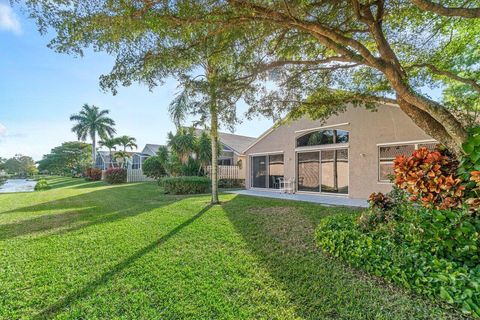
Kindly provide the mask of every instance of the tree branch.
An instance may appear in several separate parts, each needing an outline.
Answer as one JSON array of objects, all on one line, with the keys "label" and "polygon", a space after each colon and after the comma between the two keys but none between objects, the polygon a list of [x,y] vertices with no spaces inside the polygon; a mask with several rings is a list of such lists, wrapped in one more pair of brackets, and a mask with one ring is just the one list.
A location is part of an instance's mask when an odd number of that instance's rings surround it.
[{"label": "tree branch", "polygon": [[450,71],[442,70],[438,68],[434,65],[429,63],[418,63],[420,64],[415,64],[411,66],[414,67],[425,67],[429,69],[434,73],[440,75],[445,76],[452,79],[465,84],[472,86],[472,88],[476,91],[480,93],[480,84],[475,81],[476,80],[461,77],[454,73]]},{"label": "tree branch", "polygon": [[416,6],[423,10],[430,11],[443,16],[453,17],[474,18],[480,18],[480,8],[451,7],[447,7],[437,3],[427,0],[411,0]]}]

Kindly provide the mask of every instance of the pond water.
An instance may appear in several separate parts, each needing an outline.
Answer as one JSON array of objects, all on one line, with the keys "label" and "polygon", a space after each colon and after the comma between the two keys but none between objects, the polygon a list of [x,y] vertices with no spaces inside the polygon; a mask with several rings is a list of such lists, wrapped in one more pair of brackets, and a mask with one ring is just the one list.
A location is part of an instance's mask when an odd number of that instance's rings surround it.
[{"label": "pond water", "polygon": [[34,191],[34,188],[37,182],[33,180],[27,179],[7,179],[4,184],[0,184],[0,193],[15,192],[30,192]]}]

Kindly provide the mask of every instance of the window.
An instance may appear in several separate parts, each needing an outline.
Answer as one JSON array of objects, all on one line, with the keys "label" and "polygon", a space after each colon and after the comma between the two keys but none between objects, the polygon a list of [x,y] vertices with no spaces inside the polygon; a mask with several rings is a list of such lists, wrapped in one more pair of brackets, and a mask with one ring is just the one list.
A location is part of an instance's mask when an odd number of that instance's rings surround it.
[{"label": "window", "polygon": [[378,180],[381,182],[391,182],[391,177],[394,173],[394,161],[396,157],[402,155],[409,156],[416,150],[420,148],[425,147],[430,150],[434,150],[438,144],[434,143],[415,144],[405,144],[382,146],[379,147],[379,176]]},{"label": "window", "polygon": [[322,130],[311,132],[299,137],[296,142],[297,147],[301,147],[323,145],[345,143],[349,143],[349,133],[348,131],[332,129],[325,129],[327,130]]},{"label": "window", "polygon": [[226,159],[219,159],[218,161],[218,165],[223,165],[228,166],[232,165],[233,160],[230,158]]}]

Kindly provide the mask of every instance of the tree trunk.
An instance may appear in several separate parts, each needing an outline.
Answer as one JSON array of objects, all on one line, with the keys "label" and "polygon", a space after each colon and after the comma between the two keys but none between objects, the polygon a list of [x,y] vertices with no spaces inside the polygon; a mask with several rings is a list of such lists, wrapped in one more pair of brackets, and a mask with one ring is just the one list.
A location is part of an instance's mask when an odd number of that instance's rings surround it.
[{"label": "tree trunk", "polygon": [[441,143],[451,151],[459,158],[463,153],[462,147],[457,142],[449,133],[441,123],[436,120],[428,113],[410,104],[403,99],[397,98],[398,103],[402,111],[413,120],[414,123],[422,129],[429,135]]},{"label": "tree trunk", "polygon": [[96,164],[96,135],[95,133],[91,135],[92,143],[92,168],[94,168]]},{"label": "tree trunk", "polygon": [[211,204],[219,204],[218,193],[218,120],[217,107],[215,101],[212,101],[210,110],[211,116],[211,126],[210,130],[211,144],[212,159],[211,164],[211,178],[212,182],[211,189],[212,194],[211,195]]}]

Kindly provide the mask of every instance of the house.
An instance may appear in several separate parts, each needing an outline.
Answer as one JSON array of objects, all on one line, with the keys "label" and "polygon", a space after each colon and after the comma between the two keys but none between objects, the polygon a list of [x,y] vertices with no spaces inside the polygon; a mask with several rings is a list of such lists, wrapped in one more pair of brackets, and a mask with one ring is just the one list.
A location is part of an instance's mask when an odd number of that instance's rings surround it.
[{"label": "house", "polygon": [[434,148],[437,143],[420,128],[394,104],[379,104],[376,111],[369,110],[360,107],[348,106],[345,112],[332,116],[325,121],[316,121],[305,118],[282,125],[274,126],[263,134],[243,151],[247,161],[246,189],[277,190],[286,185],[294,192],[299,193],[336,195],[345,197],[366,199],[373,192],[389,192],[392,186],[388,177],[393,173],[393,161],[396,155],[410,154],[416,149],[422,147]]},{"label": "house", "polygon": [[[239,161],[243,161],[244,157],[242,151],[244,150],[256,140],[256,138],[252,137],[245,136],[227,133],[219,132],[219,138],[222,149],[218,161],[219,165],[229,166],[238,165]],[[196,135],[202,134],[204,130],[199,129],[195,129],[194,131]]]},{"label": "house", "polygon": [[153,144],[146,144],[141,153],[142,154],[150,156],[156,156],[159,149],[163,145]]},{"label": "house", "polygon": [[105,170],[111,167],[116,165],[116,163],[115,159],[111,159],[110,152],[106,151],[97,151],[96,156],[95,167],[102,170]]}]

